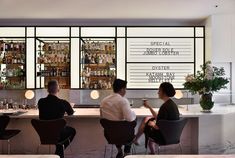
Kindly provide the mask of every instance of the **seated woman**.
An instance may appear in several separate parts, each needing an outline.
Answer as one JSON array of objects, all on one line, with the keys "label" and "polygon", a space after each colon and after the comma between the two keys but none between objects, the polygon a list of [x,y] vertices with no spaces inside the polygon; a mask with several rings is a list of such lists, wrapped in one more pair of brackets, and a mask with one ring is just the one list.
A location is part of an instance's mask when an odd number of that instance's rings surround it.
[{"label": "seated woman", "polygon": [[[164,143],[164,139],[159,129],[158,125],[158,121],[161,120],[178,120],[179,118],[179,113],[177,105],[172,101],[170,97],[173,97],[175,94],[175,90],[172,84],[167,82],[165,82],[160,85],[158,93],[160,99],[164,101],[159,110],[158,115],[152,108],[147,101],[144,101],[144,106],[150,110],[153,116],[151,117],[146,117],[142,122],[139,128],[138,132],[134,141],[135,144],[138,144],[138,140],[143,133],[146,135],[146,142],[148,142],[148,138],[152,138],[155,142],[160,143]],[[151,154],[155,154],[155,143],[149,141],[149,146],[151,153]]]}]

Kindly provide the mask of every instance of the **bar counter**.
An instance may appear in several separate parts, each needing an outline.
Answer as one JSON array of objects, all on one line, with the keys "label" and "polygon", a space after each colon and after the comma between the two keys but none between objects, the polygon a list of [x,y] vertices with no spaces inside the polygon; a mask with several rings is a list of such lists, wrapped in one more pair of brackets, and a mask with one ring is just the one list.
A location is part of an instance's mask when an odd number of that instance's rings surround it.
[{"label": "bar counter", "polygon": [[[234,138],[235,128],[233,120],[235,120],[235,105],[226,105],[218,104],[212,109],[212,113],[202,113],[198,104],[188,105],[188,111],[186,106],[179,105],[179,110],[182,117],[188,118],[188,121],[182,135],[181,142],[183,149],[183,154],[225,154],[235,152],[235,136]],[[103,130],[99,122],[100,115],[99,114],[99,108],[75,108],[75,114],[72,116],[65,116],[68,125],[74,127],[78,131],[72,144],[73,155],[84,157],[103,157],[104,148],[106,143],[103,134]],[[17,154],[35,154],[39,140],[38,136],[32,127],[30,122],[32,118],[38,118],[38,110],[28,110],[28,112],[18,115],[9,116],[12,118],[8,128],[16,128],[22,130],[18,136],[12,140],[12,153]],[[152,115],[149,110],[145,108],[133,108],[133,111],[136,112],[138,125],[144,117]],[[177,146],[172,145],[164,148],[163,154],[175,154],[179,153]],[[137,154],[145,154],[144,143],[144,136],[141,139],[141,145],[136,147]],[[48,153],[48,147],[40,147],[40,153]],[[69,150],[65,154],[71,154]],[[158,107],[154,110],[158,111]]]},{"label": "bar counter", "polygon": [[[205,113],[201,112],[200,105],[198,104],[191,104],[189,105],[179,105],[179,109],[181,117],[190,118],[195,118],[204,116],[217,115],[224,115],[228,114],[233,113],[235,114],[235,105],[216,104],[211,113]],[[82,118],[85,117],[96,118],[100,118],[100,112],[99,108],[74,108],[75,113],[71,116],[65,116],[65,118],[74,117]],[[9,117],[13,118],[38,118],[38,110],[26,110],[25,112],[21,111],[24,113],[17,115],[13,115]],[[132,108],[132,109],[135,113],[137,117],[142,117],[151,116],[149,109],[142,107],[140,108]],[[157,112],[159,109],[160,108],[155,108],[153,109]],[[0,112],[1,114],[1,109]]]}]

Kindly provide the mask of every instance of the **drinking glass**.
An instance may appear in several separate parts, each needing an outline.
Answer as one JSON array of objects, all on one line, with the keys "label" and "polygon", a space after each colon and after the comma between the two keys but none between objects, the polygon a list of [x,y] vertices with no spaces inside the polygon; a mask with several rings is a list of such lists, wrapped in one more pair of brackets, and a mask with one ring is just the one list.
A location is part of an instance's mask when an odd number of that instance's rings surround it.
[{"label": "drinking glass", "polygon": [[0,101],[0,109],[3,109],[4,108],[3,103],[3,101]]}]

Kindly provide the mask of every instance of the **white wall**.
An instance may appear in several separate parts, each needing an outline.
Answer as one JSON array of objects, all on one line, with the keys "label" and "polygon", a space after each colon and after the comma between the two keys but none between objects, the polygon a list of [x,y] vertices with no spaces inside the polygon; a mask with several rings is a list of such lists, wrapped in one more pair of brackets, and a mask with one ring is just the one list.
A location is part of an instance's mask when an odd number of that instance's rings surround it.
[{"label": "white wall", "polygon": [[212,57],[212,61],[215,62],[232,62],[232,24],[233,18],[231,18],[235,15],[229,14],[220,14],[218,15],[212,15],[211,20],[212,30],[211,28],[212,34],[212,53],[213,53]]},{"label": "white wall", "polygon": [[235,72],[234,74],[235,66],[235,14],[233,14],[231,21],[232,21],[231,36],[232,34],[231,41],[232,41],[231,50],[232,56],[231,54],[232,62],[232,73],[233,71],[232,76],[232,83],[233,81],[232,86],[232,93],[233,91],[232,99],[234,104],[235,100],[235,82],[234,84],[235,78]]},{"label": "white wall", "polygon": [[[227,67],[231,62],[232,68],[232,70],[235,70],[235,52],[234,54],[235,46],[235,14],[215,14],[217,15],[212,15],[208,17],[205,23],[206,29],[206,60],[210,60],[216,65]],[[231,78],[232,102],[235,103],[235,84],[232,84],[235,80],[235,76],[233,73],[229,74],[230,72],[228,68],[226,70],[226,76],[230,76],[230,74],[232,78]],[[222,102],[226,102],[230,99],[231,95],[227,92],[221,91],[221,93],[218,93],[215,96],[220,98],[221,99],[215,98],[215,100],[219,100]],[[221,94],[222,92],[224,96],[222,97],[221,98]],[[230,87],[231,86],[228,86],[228,91]]]}]

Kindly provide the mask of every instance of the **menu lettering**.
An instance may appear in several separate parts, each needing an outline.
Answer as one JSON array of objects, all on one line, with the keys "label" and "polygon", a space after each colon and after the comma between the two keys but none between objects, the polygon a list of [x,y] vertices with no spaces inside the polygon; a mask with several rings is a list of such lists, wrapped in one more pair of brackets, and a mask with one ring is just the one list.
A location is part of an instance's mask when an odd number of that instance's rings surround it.
[{"label": "menu lettering", "polygon": [[182,84],[184,81],[185,76],[194,72],[194,65],[192,64],[173,64],[171,63],[157,64],[129,63],[131,64],[127,64],[127,70],[128,88],[156,88],[163,82],[171,82],[177,88],[183,88]]},{"label": "menu lettering", "polygon": [[127,61],[130,62],[142,62],[144,61],[148,63],[149,62],[193,62],[194,60],[194,42],[193,38],[131,38],[129,39],[128,40],[128,56]]}]

